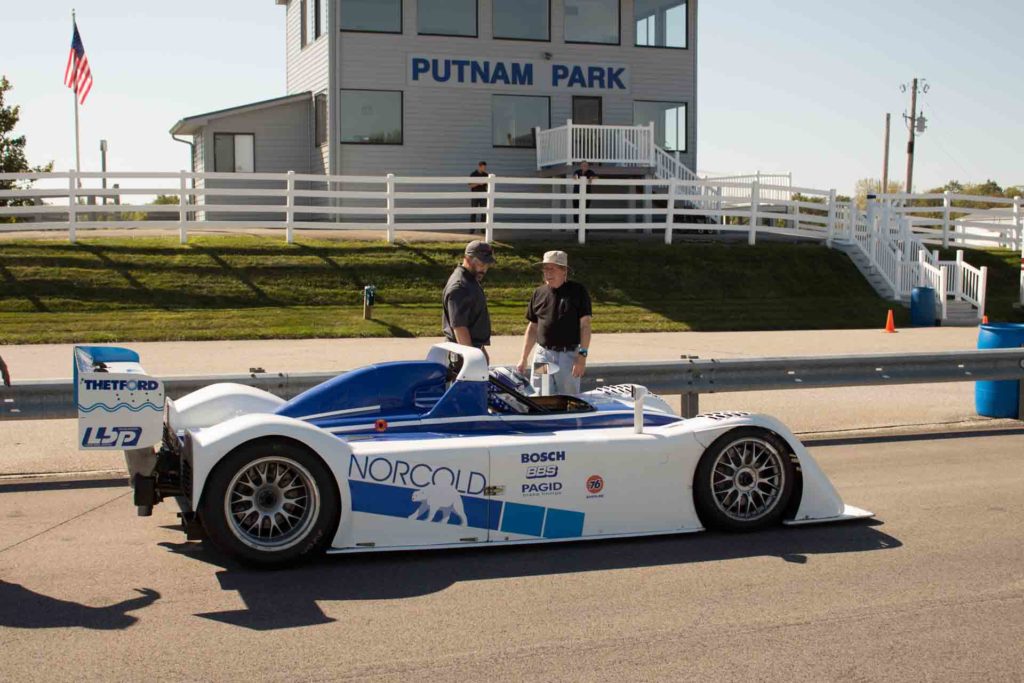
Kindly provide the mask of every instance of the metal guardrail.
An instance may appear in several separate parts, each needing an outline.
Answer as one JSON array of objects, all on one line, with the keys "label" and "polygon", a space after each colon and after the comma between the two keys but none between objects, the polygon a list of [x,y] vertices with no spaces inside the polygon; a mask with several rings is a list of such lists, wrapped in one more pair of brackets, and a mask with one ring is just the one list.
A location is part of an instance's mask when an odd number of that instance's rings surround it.
[{"label": "metal guardrail", "polygon": [[[602,363],[590,365],[582,386],[585,390],[604,385],[635,383],[661,394],[681,394],[683,416],[691,417],[697,414],[700,394],[709,393],[845,387],[988,380],[1017,380],[1021,383],[1019,419],[1024,419],[1024,349],[1011,348],[918,354],[857,355],[715,360],[692,359],[675,361]],[[71,382],[67,380],[19,382],[8,388],[0,387],[0,420],[64,419],[77,417]],[[256,373],[239,375],[164,377],[166,396],[175,399],[212,383],[233,382],[262,389],[287,399],[339,374],[333,373]]]}]

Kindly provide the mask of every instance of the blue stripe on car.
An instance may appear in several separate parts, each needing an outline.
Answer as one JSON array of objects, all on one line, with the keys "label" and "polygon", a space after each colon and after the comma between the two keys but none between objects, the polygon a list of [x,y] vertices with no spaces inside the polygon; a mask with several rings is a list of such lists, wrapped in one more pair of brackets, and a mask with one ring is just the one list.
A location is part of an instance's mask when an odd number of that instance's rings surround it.
[{"label": "blue stripe on car", "polygon": [[[501,501],[489,498],[461,495],[469,527],[497,531],[505,532],[553,539],[558,538],[572,538],[582,536],[585,517],[583,512]],[[350,479],[349,483],[353,511],[408,519],[419,507],[419,503],[412,501],[412,495],[417,489]],[[461,521],[453,514],[447,522],[451,525],[459,525]]]}]

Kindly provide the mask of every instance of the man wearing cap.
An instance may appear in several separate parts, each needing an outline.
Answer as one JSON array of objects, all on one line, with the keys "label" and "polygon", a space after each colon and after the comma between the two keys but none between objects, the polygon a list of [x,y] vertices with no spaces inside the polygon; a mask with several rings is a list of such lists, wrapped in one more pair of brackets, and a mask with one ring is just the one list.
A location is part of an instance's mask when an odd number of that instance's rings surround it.
[{"label": "man wearing cap", "polygon": [[[553,391],[557,394],[578,394],[580,390],[580,378],[584,375],[591,336],[592,305],[589,294],[582,284],[568,279],[568,257],[564,251],[547,251],[541,263],[544,284],[534,290],[526,312],[528,323],[524,335],[523,352],[516,370],[525,375],[530,353],[535,349],[534,364],[551,363],[557,366],[557,371],[551,375]],[[531,367],[531,382],[539,389],[540,378],[533,373]]]},{"label": "man wearing cap", "polygon": [[451,342],[479,348],[487,355],[486,346],[490,344],[491,326],[485,293],[480,284],[489,268],[495,261],[491,245],[486,242],[474,240],[466,246],[462,263],[455,268],[447,283],[443,293],[442,327],[444,336]]}]

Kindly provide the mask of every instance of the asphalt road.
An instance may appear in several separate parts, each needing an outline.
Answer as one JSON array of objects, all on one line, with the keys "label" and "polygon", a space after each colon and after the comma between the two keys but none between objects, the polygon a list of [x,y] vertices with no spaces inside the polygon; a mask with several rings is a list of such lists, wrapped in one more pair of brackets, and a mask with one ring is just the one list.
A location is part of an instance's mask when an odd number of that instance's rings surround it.
[{"label": "asphalt road", "polygon": [[173,529],[174,512],[165,504],[150,519],[135,518],[127,488],[108,481],[3,481],[0,487],[0,678],[7,680],[439,680],[949,680],[1024,681],[1024,431],[1009,434],[812,445],[812,451],[847,502],[876,511],[872,522],[791,528],[750,535],[708,534],[536,547],[332,557],[295,570],[260,572],[240,569]]}]

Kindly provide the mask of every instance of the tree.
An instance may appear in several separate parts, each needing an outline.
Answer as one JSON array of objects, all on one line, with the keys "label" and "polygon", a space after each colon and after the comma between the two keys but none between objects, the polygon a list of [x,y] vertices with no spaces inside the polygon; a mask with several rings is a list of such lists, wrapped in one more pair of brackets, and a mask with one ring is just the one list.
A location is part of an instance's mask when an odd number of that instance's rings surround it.
[{"label": "tree", "polygon": [[[881,194],[881,179],[864,178],[857,181],[855,187],[855,197],[858,210],[864,210],[866,207],[866,198],[868,194]],[[900,193],[902,190],[902,185],[897,181],[890,180],[885,194],[891,194]]]},{"label": "tree", "polygon": [[[20,118],[20,106],[6,104],[6,95],[13,87],[4,75],[0,75],[0,173],[48,172],[52,170],[52,162],[42,166],[30,167],[26,158],[25,151],[26,139],[24,135],[14,135],[13,131]],[[31,181],[0,180],[0,189],[5,190],[16,189],[24,189],[31,185]],[[0,206],[18,206],[31,203],[28,199],[0,199]],[[6,222],[14,222],[14,217],[8,217]]]}]

